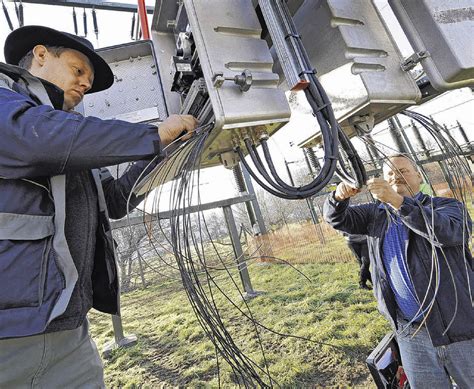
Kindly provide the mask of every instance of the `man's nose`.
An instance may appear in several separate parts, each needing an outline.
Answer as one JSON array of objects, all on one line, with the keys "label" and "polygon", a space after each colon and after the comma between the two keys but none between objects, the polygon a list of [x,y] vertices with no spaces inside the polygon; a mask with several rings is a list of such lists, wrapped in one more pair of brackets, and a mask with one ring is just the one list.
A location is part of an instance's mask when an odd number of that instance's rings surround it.
[{"label": "man's nose", "polygon": [[394,180],[399,181],[403,181],[405,180],[403,175],[399,173],[396,173],[393,178]]},{"label": "man's nose", "polygon": [[80,84],[83,89],[84,89],[84,93],[85,93],[92,88],[92,83],[88,78],[84,77],[82,79],[81,77]]}]

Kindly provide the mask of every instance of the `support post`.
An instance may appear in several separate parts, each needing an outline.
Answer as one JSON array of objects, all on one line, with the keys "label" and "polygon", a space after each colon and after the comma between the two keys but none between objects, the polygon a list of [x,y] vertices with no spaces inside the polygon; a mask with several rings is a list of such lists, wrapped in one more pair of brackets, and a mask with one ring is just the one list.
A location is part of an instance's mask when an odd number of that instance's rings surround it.
[{"label": "support post", "polygon": [[404,154],[408,154],[408,151],[406,146],[402,138],[401,131],[401,126],[399,121],[396,117],[395,115],[387,120],[388,122],[389,128],[389,132],[394,142],[396,148],[399,152]]},{"label": "support post", "polygon": [[446,182],[449,185],[450,182],[449,175],[446,165],[444,161],[438,161],[438,165],[440,166],[443,176]]},{"label": "support post", "polygon": [[315,175],[314,171],[308,156],[308,152],[307,149],[303,148],[303,152],[305,160],[306,163],[309,170],[311,176],[314,177]]},{"label": "support post", "polygon": [[314,205],[312,199],[312,197],[308,198],[306,198],[306,201],[309,209],[313,224],[318,224],[319,222],[318,216],[315,210]]},{"label": "support post", "polygon": [[400,123],[397,118],[398,125],[399,123],[400,127],[399,125],[399,131],[403,140],[407,147],[410,153],[413,157],[417,165],[421,168],[422,166],[418,158],[417,154],[410,141],[408,137]]},{"label": "support post", "polygon": [[411,126],[416,139],[422,150],[428,159],[430,156],[430,152],[427,148],[425,143],[418,128],[413,120],[411,120]]},{"label": "support post", "polygon": [[[471,143],[471,142],[467,136],[467,135],[464,129],[460,123],[461,122],[457,121],[457,125],[461,134],[461,135],[466,143],[465,144],[468,152],[469,151],[473,151],[474,149],[474,143]],[[474,154],[473,156],[472,153],[468,156],[466,157],[467,159],[474,163]]]},{"label": "support post", "polygon": [[[316,211],[314,207],[314,202],[313,204],[312,198],[306,198],[305,200],[309,209],[311,218],[313,223],[313,224],[318,225],[319,221]],[[295,186],[295,184],[289,165],[294,162],[289,162],[285,160],[285,164],[287,172],[290,182],[292,186]],[[321,241],[321,236],[320,239]]]},{"label": "support post", "polygon": [[375,145],[375,143],[371,135],[372,134],[367,134],[365,137],[367,141],[367,145],[366,146],[370,156],[371,155],[372,155],[372,159],[374,163],[374,168],[376,169],[380,167],[382,167],[380,162],[381,158]]},{"label": "support post", "polygon": [[249,299],[255,297],[261,293],[254,291],[252,286],[243,251],[240,241],[239,234],[235,221],[232,210],[230,205],[228,205],[223,207],[223,210],[229,234],[231,239],[239,273],[244,291],[243,295],[245,299]]},{"label": "support post", "polygon": [[461,135],[463,138],[469,150],[471,147],[470,142],[464,129],[461,125],[459,121],[457,121],[457,126]]},{"label": "support post", "polygon": [[286,168],[289,179],[292,186],[295,186],[294,180],[290,169],[289,168],[289,164],[292,163],[285,160],[284,161]]},{"label": "support post", "polygon": [[[248,193],[241,166],[237,164],[232,169],[237,187],[240,194]],[[252,230],[256,222],[256,217],[252,205],[251,201],[246,201],[245,204],[250,223]]]},{"label": "support post", "polygon": [[126,337],[123,331],[122,320],[120,316],[116,315],[112,315],[112,321],[114,333],[114,340],[107,343],[104,347],[102,351],[102,355],[107,358],[111,355],[112,351],[116,349],[116,348],[125,347],[125,348],[133,346],[137,343],[137,336],[133,334]]},{"label": "support post", "polygon": [[248,194],[253,196],[253,200],[251,200],[255,217],[259,228],[260,233],[263,235],[267,233],[267,231],[262,214],[254,188],[250,175],[243,165],[240,164],[242,174],[246,187]]}]

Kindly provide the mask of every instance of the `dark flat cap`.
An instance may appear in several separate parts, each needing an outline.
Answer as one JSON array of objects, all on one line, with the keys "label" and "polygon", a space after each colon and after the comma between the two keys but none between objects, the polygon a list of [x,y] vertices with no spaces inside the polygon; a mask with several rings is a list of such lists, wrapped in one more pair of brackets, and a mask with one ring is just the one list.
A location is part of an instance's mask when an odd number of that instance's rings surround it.
[{"label": "dark flat cap", "polygon": [[96,53],[92,44],[89,40],[75,35],[42,26],[25,26],[15,30],[9,34],[5,42],[4,51],[5,60],[8,64],[17,65],[24,56],[37,45],[54,46],[59,46],[79,51],[88,57],[94,68],[94,81],[92,87],[87,93],[93,93],[107,89],[114,83],[114,77],[111,69],[104,59]]}]

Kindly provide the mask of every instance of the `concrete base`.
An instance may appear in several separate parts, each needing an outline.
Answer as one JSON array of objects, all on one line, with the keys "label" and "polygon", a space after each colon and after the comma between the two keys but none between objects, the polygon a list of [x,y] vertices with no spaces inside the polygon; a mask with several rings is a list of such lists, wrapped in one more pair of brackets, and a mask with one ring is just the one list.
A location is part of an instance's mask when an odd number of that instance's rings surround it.
[{"label": "concrete base", "polygon": [[104,358],[109,358],[114,350],[118,348],[122,347],[126,348],[131,347],[137,344],[137,336],[133,334],[123,338],[118,341],[117,340],[113,340],[105,344],[104,348],[103,346],[102,354]]},{"label": "concrete base", "polygon": [[247,301],[254,298],[258,296],[267,293],[263,291],[253,291],[251,292],[245,292],[241,295],[243,295],[243,300]]}]

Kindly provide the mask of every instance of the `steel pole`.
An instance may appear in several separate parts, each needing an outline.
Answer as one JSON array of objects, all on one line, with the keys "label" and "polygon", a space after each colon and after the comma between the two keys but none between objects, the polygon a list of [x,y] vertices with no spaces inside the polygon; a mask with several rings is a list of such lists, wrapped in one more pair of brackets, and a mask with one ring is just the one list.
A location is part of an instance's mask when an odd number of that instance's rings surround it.
[{"label": "steel pole", "polygon": [[470,141],[464,129],[461,125],[459,121],[457,121],[457,125],[460,133],[464,140],[467,146],[470,147]]},{"label": "steel pole", "polygon": [[253,198],[251,201],[253,208],[254,214],[256,218],[258,227],[261,234],[266,234],[267,231],[260,206],[255,191],[250,175],[243,165],[240,163],[242,173],[248,194],[252,196]]},{"label": "steel pole", "polygon": [[400,127],[398,119],[396,120],[395,121],[395,117],[392,117],[388,119],[389,131],[391,137],[394,142],[396,148],[399,152],[404,154],[408,154],[408,151],[406,146],[403,141],[402,136],[400,131]]},{"label": "steel pole", "polygon": [[244,291],[245,292],[244,296],[249,298],[254,297],[255,293],[252,286],[243,251],[240,241],[239,235],[231,207],[232,206],[224,206],[223,209],[224,214],[229,234],[231,239],[239,273]]},{"label": "steel pole", "polygon": [[375,142],[371,134],[367,134],[365,137],[367,144],[366,144],[369,154],[372,154],[374,162],[374,167],[376,168],[381,167],[381,163],[380,162],[382,158],[381,158],[379,153],[375,145]]}]

